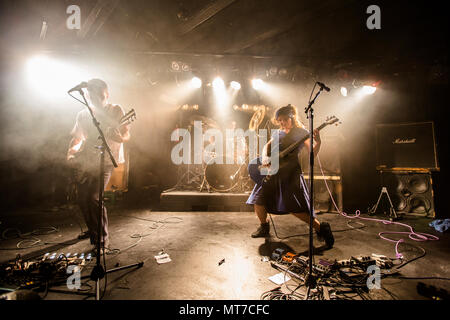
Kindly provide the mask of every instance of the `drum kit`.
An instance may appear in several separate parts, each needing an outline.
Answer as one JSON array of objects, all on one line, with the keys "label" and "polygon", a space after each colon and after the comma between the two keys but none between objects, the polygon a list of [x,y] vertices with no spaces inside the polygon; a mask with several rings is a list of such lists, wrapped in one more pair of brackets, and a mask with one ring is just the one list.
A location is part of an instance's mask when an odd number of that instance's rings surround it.
[{"label": "drum kit", "polygon": [[[191,150],[192,159],[201,156],[202,164],[183,164],[178,167],[178,180],[176,185],[172,188],[165,191],[181,190],[217,192],[235,192],[250,193],[254,185],[248,174],[249,153],[248,144],[245,137],[235,136],[230,138],[224,139],[227,146],[234,144],[232,155],[209,151],[204,148],[200,150]],[[188,132],[192,132],[195,120],[202,122],[202,130],[203,134],[209,129],[217,129],[223,133],[224,132],[216,121],[210,118],[199,115],[194,115],[189,118]],[[260,108],[253,113],[249,125],[249,130],[257,131],[263,121],[265,114],[265,108]],[[226,129],[236,129],[236,123],[233,121],[225,125]],[[204,137],[204,143],[214,143],[214,136],[212,137]],[[195,154],[196,152],[202,155]]]}]

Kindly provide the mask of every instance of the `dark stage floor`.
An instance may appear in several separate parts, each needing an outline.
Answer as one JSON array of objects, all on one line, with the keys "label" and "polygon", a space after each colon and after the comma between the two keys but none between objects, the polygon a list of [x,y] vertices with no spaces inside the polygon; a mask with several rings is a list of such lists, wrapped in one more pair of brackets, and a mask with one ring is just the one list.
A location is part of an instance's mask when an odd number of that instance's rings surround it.
[{"label": "dark stage floor", "polygon": [[[249,236],[257,226],[257,219],[253,212],[158,212],[142,209],[125,209],[118,206],[109,209],[111,242],[111,247],[121,250],[105,257],[108,269],[144,261],[143,268],[129,269],[109,274],[107,278],[107,290],[103,299],[114,299],[129,300],[133,299],[168,300],[193,299],[258,300],[264,292],[278,286],[267,278],[278,273],[263,257],[268,256],[277,248],[284,248],[296,253],[308,254],[308,226],[292,216],[272,216],[279,238],[302,234],[283,240],[278,239],[272,227],[270,239],[259,238],[254,239]],[[41,255],[47,252],[70,253],[88,252],[92,248],[88,240],[77,240],[80,230],[78,212],[67,210],[51,211],[27,210],[19,212],[4,212],[0,228],[3,233],[8,228],[17,228],[24,234],[42,227],[56,227],[57,231],[49,234],[34,235],[34,242],[21,242],[21,246],[36,244],[29,249],[20,250],[15,247],[22,239],[14,238],[0,241],[1,263],[13,259],[19,254],[26,258]],[[380,231],[407,231],[403,227],[364,221],[365,228],[337,214],[326,213],[319,215],[319,220],[329,222],[334,230],[335,244],[331,250],[323,250],[323,243],[315,239],[315,259],[347,259],[352,256],[378,254],[395,257],[395,245],[378,237]],[[410,263],[399,269],[401,277],[449,277],[449,235],[439,233],[427,225],[432,220],[423,218],[409,218],[400,221],[412,225],[415,231],[433,234],[439,237],[438,241],[415,242],[405,237],[405,244],[400,244],[398,249],[409,260],[422,255],[422,250],[407,244],[423,247],[426,251],[425,256]],[[392,278],[381,279],[381,290],[370,290],[371,299],[428,299],[417,293],[416,287],[419,281],[449,291],[450,285],[446,280],[402,279]],[[49,291],[45,299],[86,299],[85,295],[76,294],[64,285],[53,289],[61,289],[67,293]],[[159,265],[153,257],[163,250],[170,255],[171,262]],[[81,275],[89,275],[96,261],[92,261],[83,271]],[[290,280],[285,290],[296,288],[295,280]],[[2,235],[9,238],[16,234],[15,230],[10,230]],[[87,289],[95,283],[89,280],[81,289]]]}]

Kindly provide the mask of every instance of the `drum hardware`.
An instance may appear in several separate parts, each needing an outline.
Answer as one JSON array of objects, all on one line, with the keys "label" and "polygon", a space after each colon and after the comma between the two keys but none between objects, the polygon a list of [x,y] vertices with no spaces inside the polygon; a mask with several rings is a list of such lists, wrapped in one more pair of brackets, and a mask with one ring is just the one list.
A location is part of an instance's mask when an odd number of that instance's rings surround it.
[{"label": "drum hardware", "polygon": [[[234,141],[234,152],[233,157],[225,157],[215,152],[201,150],[201,158],[205,161],[201,164],[186,164],[178,166],[178,180],[174,187],[163,191],[163,193],[178,190],[198,190],[202,193],[205,189],[209,192],[230,192],[234,191],[245,192],[249,192],[253,186],[253,182],[248,175],[247,167],[248,163],[248,147],[244,137],[236,137],[238,141]],[[220,128],[215,121],[206,117],[198,115],[194,115],[189,118],[188,132],[192,132],[195,121],[202,121],[202,130],[204,131],[210,128]],[[258,124],[262,122],[265,112],[265,108],[262,108],[258,111],[261,117],[258,121]],[[224,162],[218,161],[220,156]],[[235,129],[235,122],[232,128]],[[212,140],[208,142],[214,143]]]},{"label": "drum hardware", "polygon": [[229,163],[232,158],[226,157],[222,159],[224,163],[217,163],[217,158],[210,159],[210,160],[205,166],[202,184],[199,191],[202,192],[205,187],[208,192],[231,192],[235,191],[244,192],[248,191],[253,187],[252,182],[248,175],[247,169],[248,157],[243,163],[239,164],[233,162],[232,164],[227,164],[227,159]]}]

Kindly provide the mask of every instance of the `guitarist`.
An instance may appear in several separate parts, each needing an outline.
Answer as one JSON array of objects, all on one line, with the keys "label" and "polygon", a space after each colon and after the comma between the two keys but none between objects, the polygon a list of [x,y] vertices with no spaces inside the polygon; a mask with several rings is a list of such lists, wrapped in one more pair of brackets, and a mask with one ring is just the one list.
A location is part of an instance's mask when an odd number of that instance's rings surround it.
[{"label": "guitarist", "polygon": [[[275,214],[286,214],[290,213],[304,222],[309,224],[309,196],[307,187],[303,177],[299,159],[300,150],[305,146],[309,151],[311,139],[308,139],[295,150],[286,158],[283,167],[280,159],[280,169],[277,175],[271,176],[270,180],[263,185],[262,183],[257,183],[246,203],[254,205],[254,210],[260,222],[258,229],[251,235],[253,238],[269,236],[270,226],[267,216],[267,212]],[[273,122],[280,126],[279,135],[280,144],[278,149],[281,151],[293,143],[300,140],[309,134],[300,121],[299,121],[296,108],[290,105],[281,107],[276,110]],[[321,223],[314,217],[313,226],[320,239],[325,241],[328,248],[332,247],[334,243],[334,238],[329,224],[325,222]],[[315,143],[313,148],[314,156],[320,151],[321,141],[319,131],[315,130],[313,136]],[[268,154],[273,139],[265,145],[263,151],[262,164],[267,166],[269,159]]]},{"label": "guitarist", "polygon": [[[67,159],[71,165],[77,169],[78,204],[83,215],[88,231],[84,234],[80,235],[80,238],[90,238],[91,244],[95,245],[97,241],[99,202],[99,174],[100,158],[97,146],[101,144],[98,131],[94,125],[88,108],[82,110],[77,114],[75,124],[71,133],[72,138],[69,144],[67,155]],[[117,128],[118,121],[124,116],[124,111],[120,106],[109,104],[108,101],[109,93],[107,84],[102,79],[92,79],[87,82],[87,98],[94,114],[100,124],[112,153],[117,163],[119,164],[124,162],[123,148],[123,143],[130,139],[129,126],[121,126]],[[101,220],[102,235],[100,248],[109,248],[108,219],[105,206]],[[106,187],[112,174],[114,167],[109,156],[105,156],[105,163],[104,186]]]}]

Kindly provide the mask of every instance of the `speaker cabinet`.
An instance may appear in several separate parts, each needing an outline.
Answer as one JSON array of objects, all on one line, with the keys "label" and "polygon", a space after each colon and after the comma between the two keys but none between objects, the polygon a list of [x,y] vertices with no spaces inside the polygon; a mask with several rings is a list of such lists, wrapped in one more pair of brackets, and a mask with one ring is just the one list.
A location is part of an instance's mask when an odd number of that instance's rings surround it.
[{"label": "speaker cabinet", "polygon": [[[342,189],[341,176],[314,176],[314,209],[323,212],[338,212],[335,207],[329,193],[328,188],[340,212],[343,208]],[[304,177],[306,181],[307,185],[309,185],[309,175],[304,174]]]},{"label": "speaker cabinet", "polygon": [[435,209],[431,175],[430,173],[400,172],[381,172],[381,185],[386,187],[393,203],[394,209],[398,212],[408,215],[428,217],[435,217]]},{"label": "speaker cabinet", "polygon": [[419,123],[387,124],[378,124],[376,127],[376,141],[377,169],[382,171],[393,170],[412,170],[416,169],[439,170],[437,159],[435,142],[434,127],[433,122],[421,122]]}]

